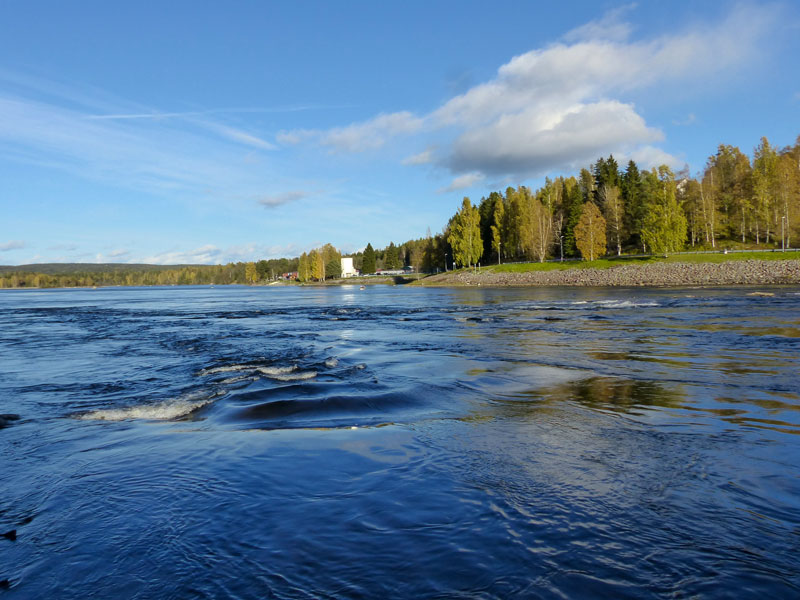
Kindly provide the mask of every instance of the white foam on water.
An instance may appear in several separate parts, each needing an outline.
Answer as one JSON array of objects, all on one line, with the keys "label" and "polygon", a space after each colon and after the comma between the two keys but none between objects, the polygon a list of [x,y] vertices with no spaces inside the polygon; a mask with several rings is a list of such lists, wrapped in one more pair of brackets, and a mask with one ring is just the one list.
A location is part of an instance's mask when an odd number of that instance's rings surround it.
[{"label": "white foam on water", "polygon": [[298,381],[312,379],[316,377],[317,373],[313,371],[305,371],[301,372],[296,372],[285,374],[281,374],[271,375],[271,379],[272,378],[279,381]]},{"label": "white foam on water", "polygon": [[274,377],[286,375],[292,373],[297,370],[297,366],[290,366],[286,367],[257,367],[255,370],[262,374],[270,377]]},{"label": "white foam on water", "polygon": [[602,300],[597,302],[604,307],[609,308],[629,308],[652,307],[656,307],[660,305],[655,302],[640,302],[625,300]]},{"label": "white foam on water", "polygon": [[326,367],[330,368],[334,368],[338,366],[339,362],[337,358],[329,358],[324,363]]},{"label": "white foam on water", "polygon": [[244,381],[253,381],[258,379],[258,377],[247,374],[248,375],[241,375],[228,378],[221,380],[219,383],[224,385],[238,383]]},{"label": "white foam on water", "polygon": [[195,392],[181,397],[156,404],[148,405],[140,405],[117,409],[102,409],[83,414],[79,418],[85,420],[120,421],[137,419],[144,420],[172,420],[186,415],[212,402],[221,392],[209,396],[208,393]]},{"label": "white foam on water", "polygon": [[200,373],[204,375],[208,375],[232,372],[247,371],[252,371],[258,368],[254,365],[242,364],[235,364],[231,365],[209,368],[210,369],[203,369]]},{"label": "white foam on water", "polygon": [[247,374],[237,378],[225,379],[222,383],[229,383],[246,379],[249,374],[260,373],[267,376],[281,375],[290,373],[298,369],[296,366],[275,367],[250,364],[234,364],[200,370],[200,375],[210,375],[226,373],[239,373],[243,372]]}]

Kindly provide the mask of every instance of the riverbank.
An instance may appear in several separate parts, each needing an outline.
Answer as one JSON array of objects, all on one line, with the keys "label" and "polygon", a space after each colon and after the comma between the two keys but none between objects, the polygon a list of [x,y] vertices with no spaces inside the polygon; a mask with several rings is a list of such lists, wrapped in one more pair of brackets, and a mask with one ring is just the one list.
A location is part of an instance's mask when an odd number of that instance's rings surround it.
[{"label": "riverbank", "polygon": [[717,263],[663,262],[623,264],[605,268],[578,267],[555,270],[532,270],[517,272],[500,271],[489,268],[474,270],[464,269],[432,276],[413,284],[427,286],[489,286],[502,287],[525,286],[574,286],[619,287],[652,286],[656,287],[800,284],[800,260],[762,260],[752,259]]}]

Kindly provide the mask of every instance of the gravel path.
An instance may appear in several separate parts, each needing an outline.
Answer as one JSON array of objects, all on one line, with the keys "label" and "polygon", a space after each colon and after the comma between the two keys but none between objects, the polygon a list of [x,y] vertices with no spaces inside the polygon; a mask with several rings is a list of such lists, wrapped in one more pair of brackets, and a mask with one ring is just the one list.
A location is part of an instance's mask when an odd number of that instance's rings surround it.
[{"label": "gravel path", "polygon": [[543,286],[708,286],[745,284],[749,285],[772,284],[800,284],[800,260],[745,260],[719,263],[674,263],[628,264],[605,269],[579,268],[575,269],[518,273],[494,273],[483,270],[479,272],[465,271],[437,275],[420,281],[420,285]]}]

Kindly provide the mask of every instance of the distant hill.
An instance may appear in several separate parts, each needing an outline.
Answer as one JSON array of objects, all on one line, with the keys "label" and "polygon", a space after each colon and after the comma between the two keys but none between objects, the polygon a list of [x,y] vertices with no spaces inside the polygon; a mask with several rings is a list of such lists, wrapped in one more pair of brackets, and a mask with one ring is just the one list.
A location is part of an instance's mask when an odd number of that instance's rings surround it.
[{"label": "distant hill", "polygon": [[37,273],[51,275],[70,275],[78,273],[85,274],[132,272],[154,272],[191,267],[199,267],[208,265],[190,265],[186,264],[172,265],[163,265],[116,263],[43,263],[39,264],[13,265],[0,265],[0,275],[15,272]]}]

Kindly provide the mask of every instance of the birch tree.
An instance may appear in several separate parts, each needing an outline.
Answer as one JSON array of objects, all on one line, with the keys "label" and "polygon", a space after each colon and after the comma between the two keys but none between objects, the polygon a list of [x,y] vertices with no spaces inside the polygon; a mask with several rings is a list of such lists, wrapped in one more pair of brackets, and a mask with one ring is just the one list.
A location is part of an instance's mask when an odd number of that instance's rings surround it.
[{"label": "birch tree", "polygon": [[604,254],[606,247],[606,223],[599,209],[592,201],[584,203],[580,218],[574,230],[576,246],[580,252],[583,259],[591,261]]},{"label": "birch tree", "polygon": [[462,206],[458,213],[452,219],[450,225],[450,231],[447,239],[452,248],[454,261],[462,266],[470,266],[476,264],[483,252],[483,244],[480,233],[480,216],[477,207],[472,206],[469,198],[465,197],[462,202]]}]

